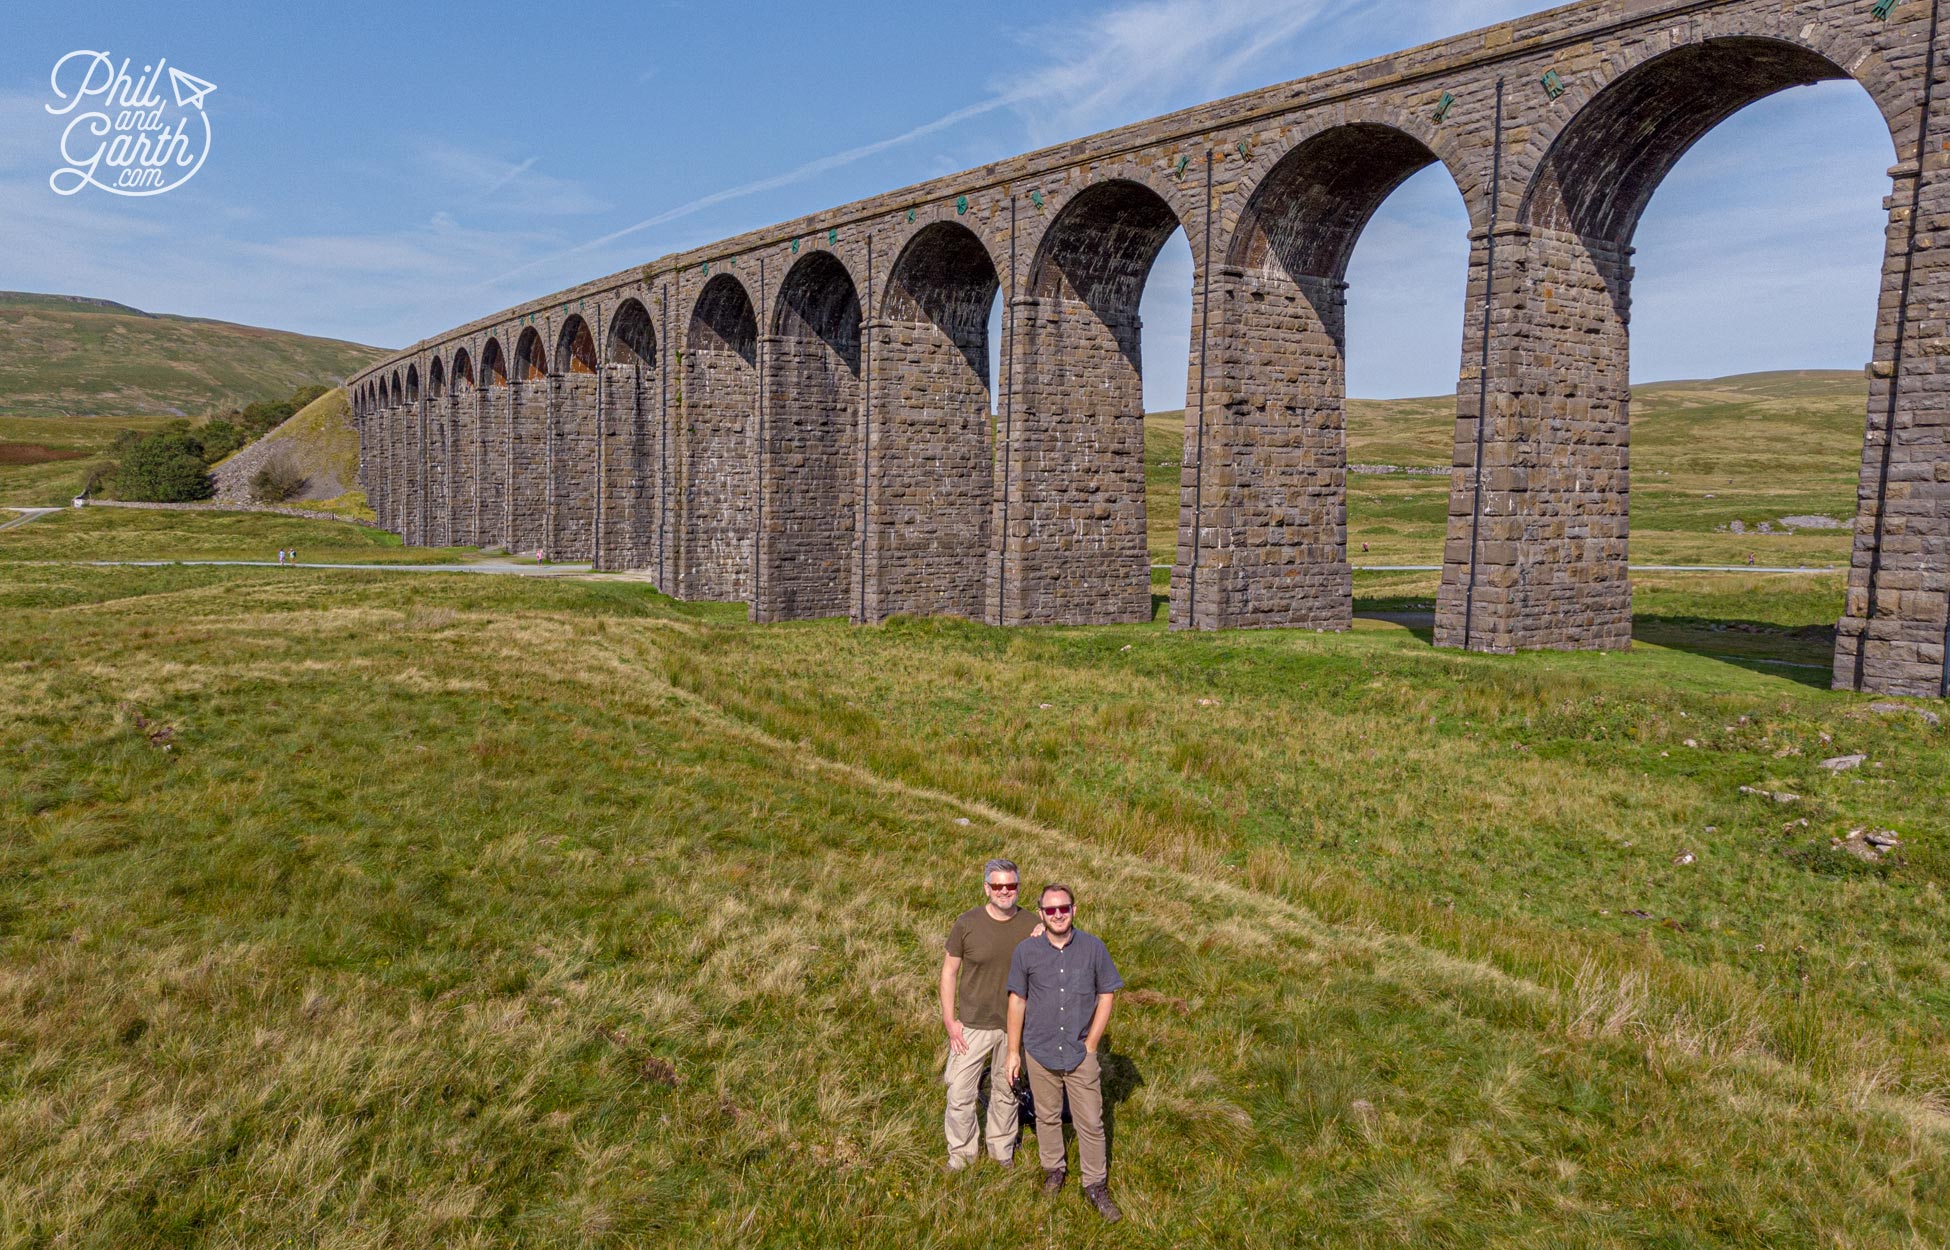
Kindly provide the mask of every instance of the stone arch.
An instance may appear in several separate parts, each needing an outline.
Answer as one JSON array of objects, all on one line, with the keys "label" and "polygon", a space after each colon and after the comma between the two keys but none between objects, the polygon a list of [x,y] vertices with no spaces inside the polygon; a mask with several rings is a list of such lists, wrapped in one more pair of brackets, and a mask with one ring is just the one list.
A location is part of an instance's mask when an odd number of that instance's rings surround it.
[{"label": "stone arch", "polygon": [[[1037,268],[1047,256],[1047,243],[1058,228],[1073,230],[1081,223],[1070,215],[1081,206],[1102,210],[1108,193],[1142,203],[1145,191],[1172,216],[1175,227],[1183,229],[1195,258],[1202,254],[1205,224],[1201,211],[1203,180],[1203,140],[1193,140],[1196,153],[1172,148],[1147,160],[1141,155],[1090,165],[1071,174],[1065,181],[1041,188],[1045,200],[1039,209],[1030,200],[1021,204],[1019,250],[1025,294],[1034,294]],[[1192,157],[1182,173],[1177,172],[1177,159]]]},{"label": "stone arch", "polygon": [[860,361],[860,303],[857,286],[847,266],[830,251],[810,251],[792,265],[781,284],[774,304],[772,332],[781,338],[804,342],[818,341],[857,375]]},{"label": "stone arch", "polygon": [[1002,624],[1032,620],[1087,624],[1149,620],[1151,604],[1143,473],[1144,414],[1139,304],[1150,269],[1169,237],[1185,223],[1168,198],[1141,179],[1118,177],[1094,183],[1064,201],[1035,244],[1013,336],[1020,361],[1011,367],[1016,388],[1002,462],[1003,482],[995,528],[1001,543],[995,618]]},{"label": "stone arch", "polygon": [[909,234],[888,275],[872,337],[873,391],[868,438],[866,500],[862,512],[861,569],[854,614],[874,622],[896,613],[981,616],[993,501],[995,439],[990,400],[998,380],[990,377],[989,316],[1002,282],[994,259],[980,235],[955,220],[936,220]]},{"label": "stone arch", "polygon": [[437,399],[445,396],[447,384],[445,365],[438,354],[430,359],[429,370],[428,397]]},{"label": "stone arch", "polygon": [[1286,150],[1252,189],[1227,248],[1226,263],[1238,269],[1285,276],[1291,279],[1316,278],[1339,282],[1363,228],[1396,186],[1439,159],[1421,139],[1388,125],[1358,121],[1320,131]]},{"label": "stone arch", "polygon": [[450,376],[452,387],[457,394],[474,389],[476,384],[472,359],[468,350],[464,345],[455,350]]},{"label": "stone arch", "polygon": [[758,582],[754,589],[753,616],[755,620],[804,619],[845,613],[853,600],[850,581],[858,488],[856,448],[861,407],[862,329],[860,297],[849,270],[833,253],[822,250],[805,253],[783,277],[772,310],[773,341],[766,358],[765,405],[759,440],[760,525],[758,532]]},{"label": "stone arch", "polygon": [[1036,299],[1071,301],[1084,305],[1108,326],[1131,329],[1127,357],[1137,366],[1136,310],[1149,269],[1171,234],[1183,225],[1174,206],[1154,189],[1137,180],[1118,178],[1093,184],[1079,192],[1060,208],[1039,241],[1028,274],[1027,294]]},{"label": "stone arch", "polygon": [[418,402],[420,398],[421,385],[418,367],[416,363],[409,363],[406,370],[405,379],[405,401],[410,404]]},{"label": "stone arch", "polygon": [[[1630,333],[1633,234],[1660,183],[1693,145],[1739,109],[1789,87],[1851,76],[1839,58],[1862,59],[1837,46],[1824,50],[1809,40],[1846,39],[1808,26],[1793,37],[1773,27],[1779,16],[1704,13],[1685,42],[1629,47],[1586,74],[1567,78],[1567,90],[1526,144],[1505,157],[1515,225],[1488,276],[1497,322],[1487,330],[1472,324],[1471,338],[1485,349],[1484,420],[1469,427],[1481,439],[1480,474],[1468,475],[1475,499],[1453,499],[1436,642],[1498,652],[1539,647],[1605,649],[1629,647],[1632,629],[1629,551]],[[1476,449],[1462,446],[1459,423],[1458,463],[1476,463]],[[1886,121],[1894,121],[1886,97],[1870,89]]]},{"label": "stone arch", "polygon": [[1681,45],[1613,76],[1577,108],[1539,159],[1524,192],[1517,220],[1536,229],[1568,232],[1613,250],[1628,248],[1638,220],[1665,175],[1694,144],[1739,109],[1786,88],[1850,75],[1822,54],[1795,43],[1764,37],[1734,36]]},{"label": "stone arch", "polygon": [[404,402],[404,393],[400,373],[396,370],[391,374],[390,389],[390,400],[393,405],[398,405]]},{"label": "stone arch", "polygon": [[487,388],[503,387],[508,384],[509,376],[506,356],[498,338],[490,336],[486,341],[481,351],[481,384]]},{"label": "stone arch", "polygon": [[[1366,100],[1349,102],[1288,131],[1282,130],[1277,143],[1256,135],[1244,138],[1249,154],[1242,169],[1232,177],[1233,189],[1225,196],[1227,226],[1219,225],[1220,237],[1214,240],[1215,255],[1230,256],[1245,224],[1246,205],[1263,191],[1272,175],[1296,153],[1337,132],[1364,133],[1387,132],[1425,148],[1433,163],[1441,163],[1459,192],[1473,230],[1487,225],[1490,155],[1474,140],[1476,136],[1462,128],[1434,123],[1430,116],[1440,92],[1418,90],[1409,96],[1382,101]],[[1490,108],[1488,84],[1456,84],[1465,99],[1481,94],[1481,108]],[[1219,151],[1221,174],[1232,159],[1232,151]]]},{"label": "stone arch", "polygon": [[694,303],[687,333],[688,349],[693,352],[723,351],[736,355],[754,367],[757,360],[757,322],[754,302],[741,281],[731,273],[721,273],[709,278]]},{"label": "stone arch", "polygon": [[[892,275],[923,235],[935,236],[942,230],[964,232],[982,251],[991,269],[1000,279],[1005,275],[1008,263],[1007,214],[1001,214],[999,221],[984,221],[969,217],[957,217],[951,206],[946,212],[919,216],[913,223],[897,218],[884,238],[888,246],[885,254],[894,258],[891,266],[884,265],[876,309],[869,310],[869,317],[895,316],[892,304]],[[1020,210],[1031,215],[1034,211],[1026,197],[1021,199]],[[1026,235],[1029,223],[1023,223]]]},{"label": "stone arch", "polygon": [[526,382],[545,379],[549,372],[548,354],[539,331],[531,325],[523,329],[517,340],[513,381]]},{"label": "stone arch", "polygon": [[594,337],[587,323],[580,314],[571,314],[565,321],[557,337],[554,360],[554,371],[559,374],[593,374],[597,372],[598,360]]},{"label": "stone arch", "polygon": [[[1865,90],[1889,128],[1892,151],[1904,152],[1915,142],[1916,87],[1846,30],[1827,24],[1801,23],[1791,12],[1756,22],[1757,14],[1738,12],[1701,14],[1694,24],[1694,38],[1673,46],[1638,44],[1620,49],[1586,73],[1568,79],[1554,113],[1528,128],[1528,142],[1505,152],[1505,192],[1519,199],[1518,220],[1528,223],[1582,218],[1588,224],[1627,219],[1633,227],[1662,179],[1692,145],[1737,111],[1782,89],[1847,78]],[[1607,132],[1621,141],[1611,149],[1619,185],[1611,189],[1586,185],[1564,194],[1564,176],[1574,172],[1604,149]],[[1633,107],[1644,109],[1638,134],[1620,126]]]},{"label": "stone arch", "polygon": [[684,599],[749,600],[752,585],[753,537],[757,521],[758,327],[754,301],[736,275],[722,272],[709,278],[695,298],[686,330],[681,394],[683,421],[677,534],[681,536],[677,590]]},{"label": "stone arch", "polygon": [[1346,548],[1345,358],[1346,268],[1362,231],[1387,197],[1409,177],[1441,160],[1422,138],[1387,124],[1362,119],[1319,128],[1277,154],[1252,186],[1206,294],[1205,352],[1206,392],[1187,416],[1185,463],[1198,466],[1181,495],[1181,531],[1197,535],[1174,571],[1173,624],[1206,628],[1295,626],[1346,630],[1352,622],[1352,576]]},{"label": "stone arch", "polygon": [[605,345],[605,363],[612,365],[635,366],[648,372],[657,366],[657,346],[654,324],[644,304],[636,297],[623,300],[612,315]]},{"label": "stone arch", "polygon": [[937,221],[924,226],[908,238],[889,273],[882,299],[881,315],[889,320],[934,326],[942,332],[964,358],[969,370],[981,377],[984,392],[992,389],[996,381],[989,377],[987,326],[990,309],[1001,283],[998,269],[985,243],[974,231],[955,222]]}]

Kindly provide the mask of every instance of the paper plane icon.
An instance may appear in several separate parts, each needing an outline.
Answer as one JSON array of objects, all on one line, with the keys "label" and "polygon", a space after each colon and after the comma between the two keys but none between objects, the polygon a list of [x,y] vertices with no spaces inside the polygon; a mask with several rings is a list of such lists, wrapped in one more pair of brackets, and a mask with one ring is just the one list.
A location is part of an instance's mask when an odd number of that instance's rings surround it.
[{"label": "paper plane icon", "polygon": [[169,70],[173,89],[178,106],[202,108],[204,96],[216,89],[214,84],[171,66]]}]

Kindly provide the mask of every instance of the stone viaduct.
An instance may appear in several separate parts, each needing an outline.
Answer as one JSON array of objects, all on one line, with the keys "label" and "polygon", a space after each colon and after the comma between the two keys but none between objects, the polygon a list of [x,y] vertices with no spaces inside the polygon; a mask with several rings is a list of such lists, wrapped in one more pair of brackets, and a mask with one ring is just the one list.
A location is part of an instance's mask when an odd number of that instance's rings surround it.
[{"label": "stone viaduct", "polygon": [[[1950,135],[1934,118],[1938,0],[1589,0],[1398,54],[1228,99],[815,214],[602,278],[429,338],[351,380],[364,486],[382,522],[415,544],[499,544],[649,573],[668,595],[748,602],[754,620],[950,613],[999,625],[1144,621],[1152,612],[1145,533],[1138,299],[1153,258],[1181,226],[1194,258],[1192,350],[1170,623],[1178,629],[1350,626],[1343,417],[1344,268],[1365,222],[1404,178],[1439,161],[1470,215],[1470,254],[1448,524],[1434,641],[1484,651],[1628,646],[1628,336],[1634,226],[1663,177],[1693,142],[1750,101],[1814,80],[1853,78],[1888,123],[1893,161],[1852,565],[1833,669],[1836,687],[1941,697],[1950,678]],[[989,376],[988,314],[1003,299],[998,377]],[[1729,315],[1764,316],[1729,292]]]}]

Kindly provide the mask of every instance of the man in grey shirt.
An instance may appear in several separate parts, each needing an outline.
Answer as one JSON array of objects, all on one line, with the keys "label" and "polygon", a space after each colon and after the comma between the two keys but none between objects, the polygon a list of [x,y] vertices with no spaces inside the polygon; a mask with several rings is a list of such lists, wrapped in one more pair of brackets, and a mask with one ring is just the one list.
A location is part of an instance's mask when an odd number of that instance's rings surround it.
[{"label": "man in grey shirt", "polygon": [[1109,1195],[1101,1079],[1097,1051],[1112,1012],[1114,993],[1123,983],[1104,943],[1093,935],[1074,927],[1075,892],[1063,884],[1050,884],[1042,890],[1039,906],[1045,933],[1022,941],[1012,955],[1007,986],[1009,993],[1007,1066],[1011,1083],[1026,1064],[1036,1112],[1038,1146],[1047,1195],[1059,1192],[1068,1174],[1061,1119],[1064,1098],[1067,1093],[1086,1196],[1106,1220],[1117,1221],[1122,1214]]}]

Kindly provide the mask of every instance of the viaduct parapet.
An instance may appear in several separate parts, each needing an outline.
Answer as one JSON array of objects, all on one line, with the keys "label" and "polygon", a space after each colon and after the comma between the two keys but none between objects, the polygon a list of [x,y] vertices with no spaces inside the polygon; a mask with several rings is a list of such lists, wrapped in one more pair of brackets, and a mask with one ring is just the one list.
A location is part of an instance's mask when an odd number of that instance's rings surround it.
[{"label": "viaduct parapet", "polygon": [[[1174,628],[1349,627],[1353,600],[1345,531],[1344,272],[1362,228],[1386,196],[1415,171],[1440,162],[1468,207],[1470,255],[1437,645],[1487,651],[1628,646],[1630,240],[1660,180],[1695,141],[1745,104],[1794,85],[1847,77],[1867,91],[1887,124],[1894,158],[1848,596],[1834,657],[1836,687],[1935,697],[1950,691],[1950,245],[1950,170],[1934,0],[1592,0],[863,200],[601,278],[428,339],[351,380],[364,486],[383,524],[414,544],[494,544],[649,572],[668,595],[748,602],[754,620],[949,613],[1001,625],[1148,620],[1138,302],[1149,267],[1174,229],[1186,231],[1194,262],[1187,416],[1170,616]],[[988,311],[1003,298],[998,377],[989,375]],[[1729,292],[1729,315],[1763,315]]]}]

